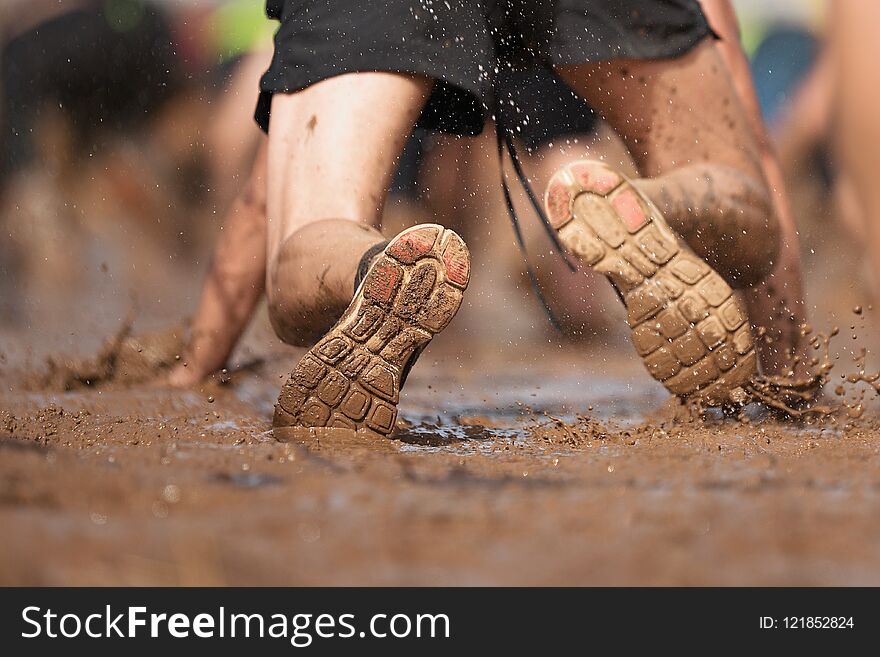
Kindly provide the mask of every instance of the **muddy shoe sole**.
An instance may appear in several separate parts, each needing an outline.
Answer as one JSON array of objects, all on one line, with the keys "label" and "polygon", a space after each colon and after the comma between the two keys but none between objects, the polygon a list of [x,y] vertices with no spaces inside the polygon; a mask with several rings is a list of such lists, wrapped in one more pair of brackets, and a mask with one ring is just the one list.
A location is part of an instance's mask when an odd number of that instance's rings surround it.
[{"label": "muddy shoe sole", "polygon": [[625,177],[598,161],[575,162],[557,172],[549,183],[545,197],[545,210],[563,245],[582,262],[606,276],[617,289],[627,309],[633,343],[651,375],[676,396],[699,399],[714,406],[743,399],[742,387],[756,375],[757,359],[744,302],[716,272],[675,235],[655,206]]},{"label": "muddy shoe sole", "polygon": [[355,294],[351,304],[336,325],[302,358],[283,387],[276,405],[273,426],[275,438],[285,441],[324,430],[364,430],[386,436],[395,430],[400,388],[411,363],[438,332],[447,326],[458,310],[469,281],[470,257],[466,245],[456,233],[434,224],[423,224],[403,231],[390,241],[371,266]]}]

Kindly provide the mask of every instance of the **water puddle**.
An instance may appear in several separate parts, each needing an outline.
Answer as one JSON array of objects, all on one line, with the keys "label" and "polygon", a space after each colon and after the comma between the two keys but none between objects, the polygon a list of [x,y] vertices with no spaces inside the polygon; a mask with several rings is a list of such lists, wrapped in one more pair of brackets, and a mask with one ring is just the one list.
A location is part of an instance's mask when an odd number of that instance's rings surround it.
[{"label": "water puddle", "polygon": [[228,484],[236,487],[248,489],[264,488],[270,486],[282,484],[285,480],[281,477],[264,473],[238,472],[232,473],[219,473],[212,475],[211,480],[219,483]]}]

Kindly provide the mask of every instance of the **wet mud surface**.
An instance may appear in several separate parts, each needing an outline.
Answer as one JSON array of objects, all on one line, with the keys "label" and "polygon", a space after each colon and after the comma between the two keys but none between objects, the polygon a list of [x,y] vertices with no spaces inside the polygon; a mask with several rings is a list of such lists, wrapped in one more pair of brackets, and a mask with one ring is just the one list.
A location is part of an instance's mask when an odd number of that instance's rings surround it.
[{"label": "wet mud surface", "polygon": [[[0,584],[514,585],[621,584],[880,584],[880,448],[874,404],[870,403],[857,419],[844,411],[833,419],[781,422],[759,408],[749,408],[741,420],[714,415],[691,421],[672,411],[665,392],[622,350],[573,347],[531,355],[521,362],[463,354],[452,338],[426,352],[403,390],[400,429],[393,439],[311,439],[285,444],[274,441],[269,426],[278,387],[300,351],[264,354],[263,363],[232,374],[230,382],[184,391],[170,389],[132,364],[93,382],[57,375],[46,378],[5,368],[0,402]],[[161,369],[169,358],[147,350],[150,367]],[[129,341],[127,355],[144,353]]]}]

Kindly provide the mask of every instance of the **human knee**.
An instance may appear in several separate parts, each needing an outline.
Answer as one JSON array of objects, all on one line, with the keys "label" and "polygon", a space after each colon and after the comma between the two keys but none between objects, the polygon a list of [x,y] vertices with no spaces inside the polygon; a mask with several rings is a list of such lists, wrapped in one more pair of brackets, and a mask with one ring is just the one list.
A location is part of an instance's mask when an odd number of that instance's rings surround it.
[{"label": "human knee", "polygon": [[331,295],[324,293],[321,271],[315,272],[310,259],[314,244],[315,233],[321,232],[312,226],[308,226],[290,235],[280,247],[274,261],[267,284],[268,311],[270,322],[277,336],[286,343],[296,346],[310,346],[332,325],[338,310],[331,300]]},{"label": "human knee", "polygon": [[309,347],[315,344],[322,335],[327,332],[334,322],[328,319],[328,314],[314,304],[304,303],[302,299],[298,299],[291,295],[270,295],[268,306],[268,312],[270,323],[277,337],[287,344],[300,347]]},{"label": "human knee", "polygon": [[381,239],[381,234],[370,226],[347,220],[329,219],[309,223],[294,232],[282,242],[270,265],[267,294],[270,322],[281,340],[297,346],[310,346],[338,320],[351,301],[359,258],[367,249]]}]

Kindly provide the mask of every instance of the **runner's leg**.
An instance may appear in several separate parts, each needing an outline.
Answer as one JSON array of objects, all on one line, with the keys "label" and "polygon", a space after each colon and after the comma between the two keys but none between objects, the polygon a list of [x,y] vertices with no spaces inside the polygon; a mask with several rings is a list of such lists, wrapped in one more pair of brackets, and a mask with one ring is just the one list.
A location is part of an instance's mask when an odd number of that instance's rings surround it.
[{"label": "runner's leg", "polygon": [[738,288],[762,281],[771,272],[779,251],[780,232],[761,164],[756,141],[725,66],[714,44],[708,38],[679,58],[662,60],[619,60],[560,67],[561,76],[605,117],[626,143],[642,175],[637,184],[654,202],[689,245]]},{"label": "runner's leg", "polygon": [[378,229],[385,197],[403,146],[425,102],[432,83],[428,78],[387,72],[368,72],[335,76],[295,93],[274,95],[269,138],[267,284],[270,318],[279,337],[292,344],[309,346],[339,318],[352,299],[354,275],[365,252],[383,239]]}]

